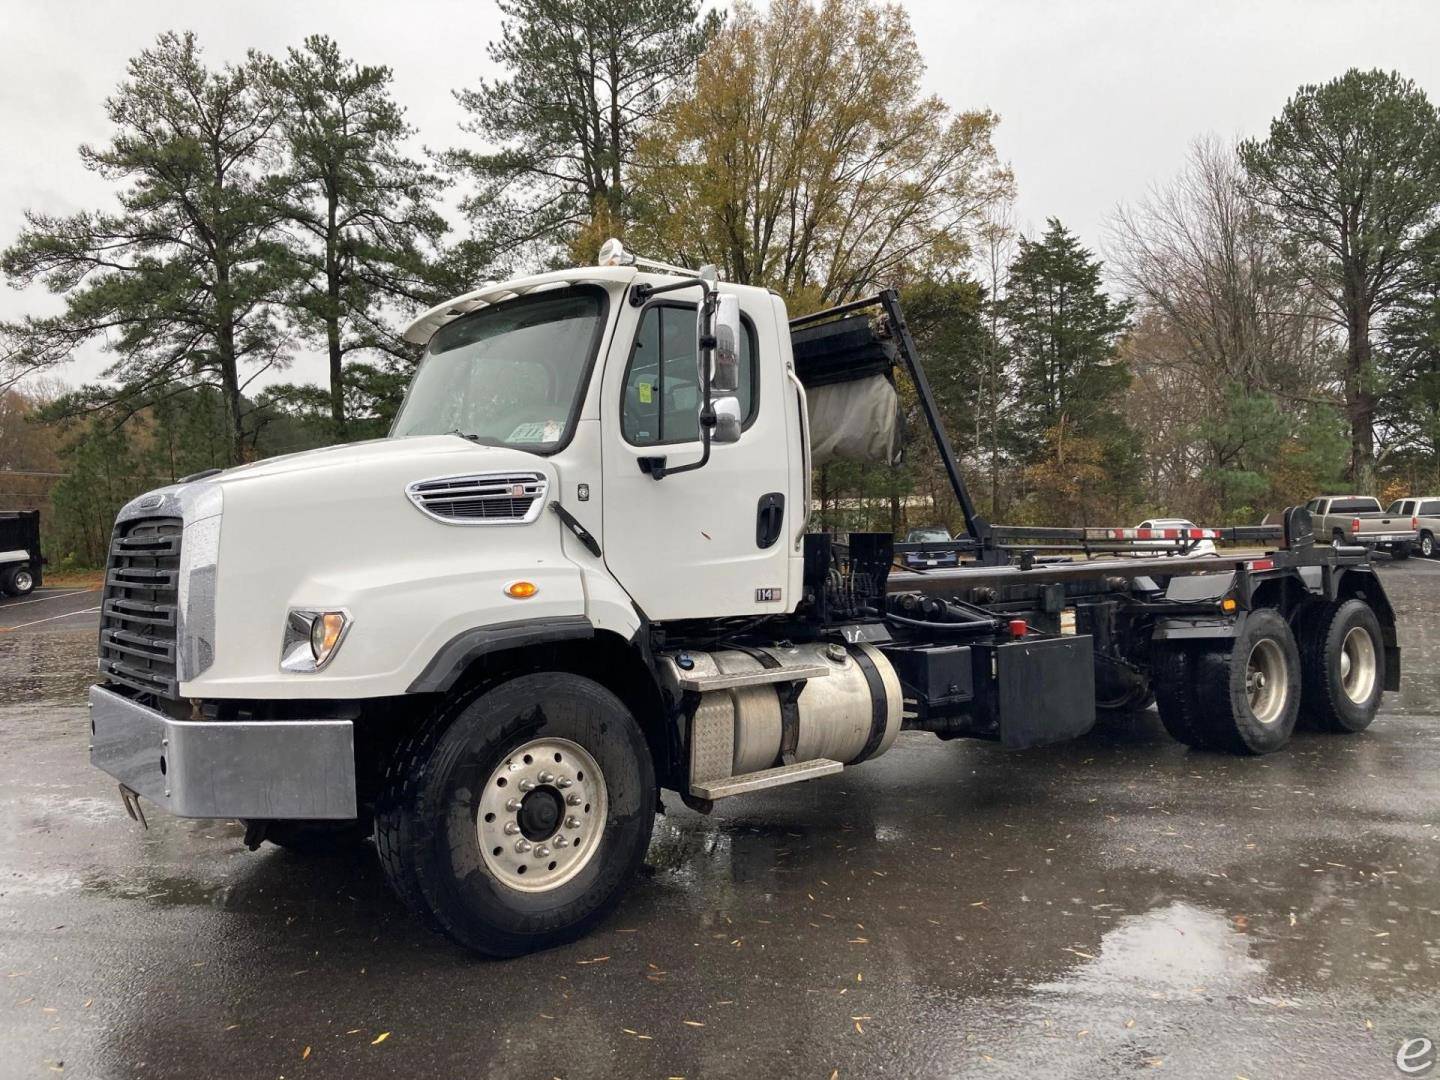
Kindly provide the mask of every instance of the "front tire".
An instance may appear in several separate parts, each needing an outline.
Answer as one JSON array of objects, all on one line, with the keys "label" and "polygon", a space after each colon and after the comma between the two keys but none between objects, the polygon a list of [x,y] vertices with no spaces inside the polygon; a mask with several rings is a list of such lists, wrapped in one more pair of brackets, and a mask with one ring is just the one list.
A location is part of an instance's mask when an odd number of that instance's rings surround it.
[{"label": "front tire", "polygon": [[474,698],[401,753],[377,817],[377,844],[387,876],[405,901],[456,942],[486,956],[509,957],[553,946],[581,936],[615,906],[644,859],[652,832],[657,791],[650,751],[638,724],[615,695],[593,681],[566,673],[548,672],[517,677]]},{"label": "front tire", "polygon": [[1215,748],[1241,754],[1266,754],[1282,748],[1292,736],[1300,707],[1301,667],[1298,647],[1287,621],[1274,609],[1262,608],[1251,611],[1230,647],[1197,653],[1194,675],[1199,715],[1207,742]]},{"label": "front tire", "polygon": [[1385,681],[1385,651],[1379,622],[1371,606],[1358,598],[1335,604],[1318,605],[1309,612],[1302,636],[1303,708],[1306,721],[1320,730],[1344,733],[1360,732],[1369,727],[1377,713]]}]

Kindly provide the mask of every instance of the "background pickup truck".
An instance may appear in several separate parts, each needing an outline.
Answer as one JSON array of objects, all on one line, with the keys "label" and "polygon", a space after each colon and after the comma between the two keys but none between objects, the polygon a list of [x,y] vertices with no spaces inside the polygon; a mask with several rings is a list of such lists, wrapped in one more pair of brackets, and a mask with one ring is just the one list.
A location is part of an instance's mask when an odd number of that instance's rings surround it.
[{"label": "background pickup truck", "polygon": [[1306,506],[1311,515],[1316,539],[1322,542],[1328,537],[1332,543],[1362,545],[1387,551],[1396,559],[1407,559],[1418,536],[1417,522],[1411,517],[1392,516],[1383,512],[1376,498],[1352,496],[1323,496],[1312,499]]},{"label": "background pickup truck", "polygon": [[1440,496],[1412,497],[1393,502],[1386,512],[1393,518],[1412,518],[1418,530],[1417,548],[1421,555],[1429,559],[1436,555],[1436,541],[1440,536]]}]

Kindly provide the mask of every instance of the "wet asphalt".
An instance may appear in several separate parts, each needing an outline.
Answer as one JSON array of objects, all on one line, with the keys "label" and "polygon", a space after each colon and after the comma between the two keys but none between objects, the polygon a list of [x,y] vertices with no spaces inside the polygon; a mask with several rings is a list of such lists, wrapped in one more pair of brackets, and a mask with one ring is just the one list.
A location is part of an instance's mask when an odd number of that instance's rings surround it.
[{"label": "wet asphalt", "polygon": [[704,818],[668,795],[644,876],[599,931],[571,946],[509,962],[478,961],[416,925],[389,894],[371,850],[321,860],[244,847],[236,824],[152,817],[149,832],[127,819],[111,782],[87,765],[84,690],[94,672],[94,595],[64,594],[22,608],[0,603],[0,1077],[953,1077],[1400,1077],[1394,1053],[1406,1038],[1440,1039],[1440,567],[1413,560],[1380,568],[1402,620],[1406,686],[1363,736],[1298,735],[1288,750],[1259,760],[1192,752],[1166,738],[1153,711],[1061,747],[1023,753],[907,732],[887,756],[838,776],[729,801]]}]

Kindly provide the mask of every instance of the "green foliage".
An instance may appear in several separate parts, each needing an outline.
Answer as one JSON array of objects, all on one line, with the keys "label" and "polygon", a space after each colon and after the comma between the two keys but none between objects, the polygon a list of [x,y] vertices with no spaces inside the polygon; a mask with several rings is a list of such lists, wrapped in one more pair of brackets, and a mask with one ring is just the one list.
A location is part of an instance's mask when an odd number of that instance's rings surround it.
[{"label": "green foliage", "polygon": [[999,306],[1018,369],[1017,426],[1032,458],[1044,454],[1049,432],[1057,428],[1088,436],[1120,426],[1117,407],[1130,375],[1116,356],[1117,345],[1128,326],[1131,304],[1111,299],[1101,287],[1102,264],[1058,220],[1051,218],[1040,242],[1021,238],[1017,256],[1010,268],[1006,296]]},{"label": "green foliage", "polygon": [[1350,70],[1326,84],[1302,86],[1273,122],[1266,140],[1241,143],[1240,152],[1252,193],[1271,223],[1286,239],[1295,260],[1319,290],[1346,331],[1347,351],[1344,369],[1344,397],[1351,430],[1351,479],[1366,479],[1373,464],[1377,385],[1371,357],[1371,323],[1398,303],[1413,267],[1419,238],[1435,220],[1440,200],[1440,115],[1416,83],[1392,72]]},{"label": "green foliage", "polygon": [[622,232],[628,214],[626,184],[638,132],[677,84],[689,76],[697,58],[723,22],[718,11],[701,16],[701,0],[633,0],[619,5],[610,0],[498,0],[506,19],[501,40],[488,46],[489,58],[508,72],[508,78],[484,81],[455,95],[470,117],[464,127],[496,150],[453,150],[444,160],[475,185],[461,205],[475,225],[480,248],[508,257],[528,247],[553,252],[556,244],[569,242],[596,217],[614,232]]},{"label": "green foliage", "polygon": [[143,455],[130,430],[93,420],[81,423],[74,438],[61,454],[69,471],[51,491],[53,514],[46,524],[49,557],[84,566],[104,566],[112,523],[121,506],[150,485]]},{"label": "green foliage", "polygon": [[385,303],[397,301],[406,307],[430,293],[425,249],[436,244],[447,226],[433,204],[441,186],[438,177],[404,154],[400,144],[413,132],[390,92],[392,73],[388,67],[362,66],[344,57],[333,40],[314,34],[282,61],[259,61],[288,153],[288,168],[271,179],[269,190],[290,229],[276,254],[291,276],[285,300],[304,338],[324,345],[329,363],[328,406],[332,440],[347,438],[346,356],[361,349],[408,356],[408,350],[386,319]]},{"label": "green foliage", "polygon": [[118,212],[82,212],[66,218],[31,212],[19,240],[0,256],[0,266],[17,286],[41,280],[51,291],[65,294],[65,310],[58,316],[28,319],[2,328],[15,364],[34,370],[65,361],[80,344],[99,337],[118,358],[106,372],[107,384],[88,387],[69,403],[77,410],[102,402],[136,403],[171,387],[218,386],[224,393],[230,429],[229,462],[239,463],[246,452],[247,429],[242,400],[241,366],[269,366],[284,360],[271,305],[284,283],[271,254],[277,221],[263,190],[265,171],[274,165],[274,110],[258,91],[254,62],[212,70],[204,65],[193,34],[167,34],[129,63],[129,77],[105,104],[115,133],[107,147],[81,147],[85,167],[120,186]]}]

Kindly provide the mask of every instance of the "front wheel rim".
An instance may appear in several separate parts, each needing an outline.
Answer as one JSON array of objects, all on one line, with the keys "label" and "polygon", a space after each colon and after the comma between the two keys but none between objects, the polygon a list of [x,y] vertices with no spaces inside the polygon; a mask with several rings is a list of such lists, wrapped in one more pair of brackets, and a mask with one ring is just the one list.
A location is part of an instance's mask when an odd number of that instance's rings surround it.
[{"label": "front wheel rim", "polygon": [[476,809],[477,834],[486,866],[501,883],[518,891],[537,893],[560,888],[587,867],[601,844],[607,813],[607,788],[597,760],[579,744],[564,738],[542,738],[518,746],[490,773]]},{"label": "front wheel rim", "polygon": [[28,571],[20,571],[15,575],[14,582],[17,591],[24,592],[29,592],[33,584],[33,579]]},{"label": "front wheel rim", "polygon": [[1277,723],[1284,714],[1288,702],[1289,690],[1288,681],[1289,667],[1287,659],[1278,642],[1271,638],[1265,638],[1254,644],[1247,660],[1246,673],[1246,689],[1249,706],[1257,721],[1266,726]]},{"label": "front wheel rim", "polygon": [[1378,665],[1374,640],[1363,626],[1354,626],[1346,635],[1342,644],[1340,659],[1340,670],[1342,687],[1347,697],[1355,704],[1366,704],[1372,696],[1376,682]]}]

